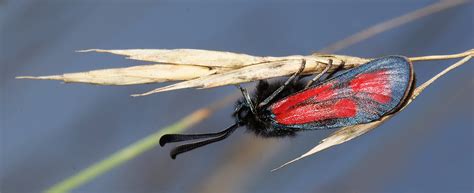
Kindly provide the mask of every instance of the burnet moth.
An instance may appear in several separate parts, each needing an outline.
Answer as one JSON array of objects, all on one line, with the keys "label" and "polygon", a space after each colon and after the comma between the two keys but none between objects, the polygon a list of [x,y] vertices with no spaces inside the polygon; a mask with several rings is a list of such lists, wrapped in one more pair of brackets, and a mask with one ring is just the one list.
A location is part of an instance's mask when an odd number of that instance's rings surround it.
[{"label": "burnet moth", "polygon": [[248,130],[261,137],[277,137],[294,136],[298,131],[330,129],[373,122],[384,116],[395,112],[403,106],[414,86],[414,74],[412,64],[407,58],[400,56],[389,56],[375,59],[367,63],[335,75],[314,85],[311,85],[332,66],[332,61],[330,61],[324,71],[308,82],[303,81],[300,76],[305,66],[305,60],[301,63],[301,68],[285,82],[268,83],[267,81],[261,81],[257,84],[255,93],[251,97],[245,89],[240,86],[243,98],[237,101],[234,113],[235,123],[226,129],[216,133],[194,134],[168,134],[160,137],[160,145],[163,146],[168,143],[207,138],[205,140],[176,147],[169,154],[174,159],[179,154],[225,139],[239,127],[246,126]]}]

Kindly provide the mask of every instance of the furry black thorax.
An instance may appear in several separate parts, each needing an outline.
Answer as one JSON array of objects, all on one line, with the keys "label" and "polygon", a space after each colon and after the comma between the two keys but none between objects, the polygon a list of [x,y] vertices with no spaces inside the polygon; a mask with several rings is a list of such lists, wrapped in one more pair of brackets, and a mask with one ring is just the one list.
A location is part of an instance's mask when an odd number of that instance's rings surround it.
[{"label": "furry black thorax", "polygon": [[276,101],[278,101],[288,96],[304,89],[306,83],[300,79],[296,79],[298,80],[293,81],[288,85],[274,98],[267,105],[260,107],[258,105],[273,93],[277,89],[284,84],[284,82],[278,81],[273,82],[269,83],[268,81],[263,80],[259,81],[253,94],[251,98],[252,102],[255,107],[256,112],[252,113],[250,108],[245,99],[243,98],[237,101],[236,106],[237,111],[233,113],[233,117],[235,118],[237,123],[241,126],[246,126],[248,130],[254,133],[258,136],[265,137],[277,137],[296,136],[296,131],[294,130],[277,127],[270,122],[268,115],[270,114],[267,108],[272,105]]}]

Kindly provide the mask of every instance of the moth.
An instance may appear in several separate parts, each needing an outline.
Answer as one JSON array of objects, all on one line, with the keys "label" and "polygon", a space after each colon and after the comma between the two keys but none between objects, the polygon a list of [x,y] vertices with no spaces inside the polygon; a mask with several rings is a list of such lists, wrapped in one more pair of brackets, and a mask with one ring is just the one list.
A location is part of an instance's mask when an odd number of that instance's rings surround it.
[{"label": "moth", "polygon": [[266,81],[259,81],[252,97],[245,88],[239,87],[244,97],[237,101],[235,110],[232,115],[235,119],[235,123],[224,130],[216,133],[192,134],[165,134],[160,139],[160,145],[163,146],[168,143],[200,139],[205,140],[176,147],[170,152],[171,159],[175,159],[177,155],[225,139],[238,128],[245,126],[248,130],[261,137],[282,137],[295,136],[297,132],[313,130],[331,129],[372,122],[378,120],[384,116],[395,112],[400,109],[407,100],[414,86],[414,73],[412,63],[404,56],[388,56],[372,60],[357,67],[329,76],[325,80],[314,84],[332,65],[331,59],[324,71],[309,81],[303,80],[301,75],[306,64],[303,59],[300,69],[284,82],[278,82],[270,83]]}]

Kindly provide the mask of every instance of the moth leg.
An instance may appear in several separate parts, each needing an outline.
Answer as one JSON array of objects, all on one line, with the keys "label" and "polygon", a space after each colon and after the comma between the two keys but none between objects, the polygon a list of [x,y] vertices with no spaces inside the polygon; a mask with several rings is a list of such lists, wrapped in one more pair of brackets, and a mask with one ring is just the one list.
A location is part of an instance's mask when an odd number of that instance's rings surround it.
[{"label": "moth leg", "polygon": [[256,114],[256,111],[252,101],[249,94],[247,90],[239,85],[237,87],[239,88],[245,100],[245,102],[249,107],[252,113],[255,114]]},{"label": "moth leg", "polygon": [[309,87],[316,81],[331,68],[333,64],[333,60],[331,59],[329,59],[329,61],[324,70],[318,74],[312,79],[307,83],[304,89],[308,88]]},{"label": "moth leg", "polygon": [[326,76],[326,80],[327,79],[333,78],[331,77],[337,72],[343,69],[345,64],[345,61],[341,61],[341,64],[333,71]]},{"label": "moth leg", "polygon": [[286,82],[276,90],[268,97],[263,101],[259,104],[258,103],[258,107],[261,107],[266,105],[275,97],[282,91],[283,91],[286,86],[293,81],[296,77],[302,73],[304,69],[306,64],[306,60],[304,59],[303,59],[300,67],[298,71],[293,74],[290,78],[288,78]]}]

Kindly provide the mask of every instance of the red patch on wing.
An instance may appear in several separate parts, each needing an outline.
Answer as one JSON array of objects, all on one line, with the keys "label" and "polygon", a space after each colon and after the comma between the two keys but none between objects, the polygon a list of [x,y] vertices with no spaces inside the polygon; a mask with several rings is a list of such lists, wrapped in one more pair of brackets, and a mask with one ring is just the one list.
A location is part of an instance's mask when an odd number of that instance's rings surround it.
[{"label": "red patch on wing", "polygon": [[341,99],[333,103],[308,104],[289,109],[285,112],[275,113],[276,116],[275,119],[278,123],[288,125],[309,123],[328,119],[341,118],[346,118],[355,116],[357,112],[357,107],[356,103],[352,100],[348,99]]},{"label": "red patch on wing", "polygon": [[294,95],[281,100],[273,104],[271,108],[274,114],[279,114],[284,113],[296,105],[301,103],[309,99],[313,99],[319,101],[321,101],[329,99],[333,96],[334,96],[335,92],[332,88],[332,84],[329,83],[315,88],[309,89]]},{"label": "red patch on wing", "polygon": [[354,79],[350,81],[349,85],[353,91],[353,92],[358,93],[365,93],[374,100],[380,103],[389,103],[391,99],[391,91],[390,84],[389,75],[387,75],[385,70],[381,70],[376,72],[361,74],[357,75]]}]

